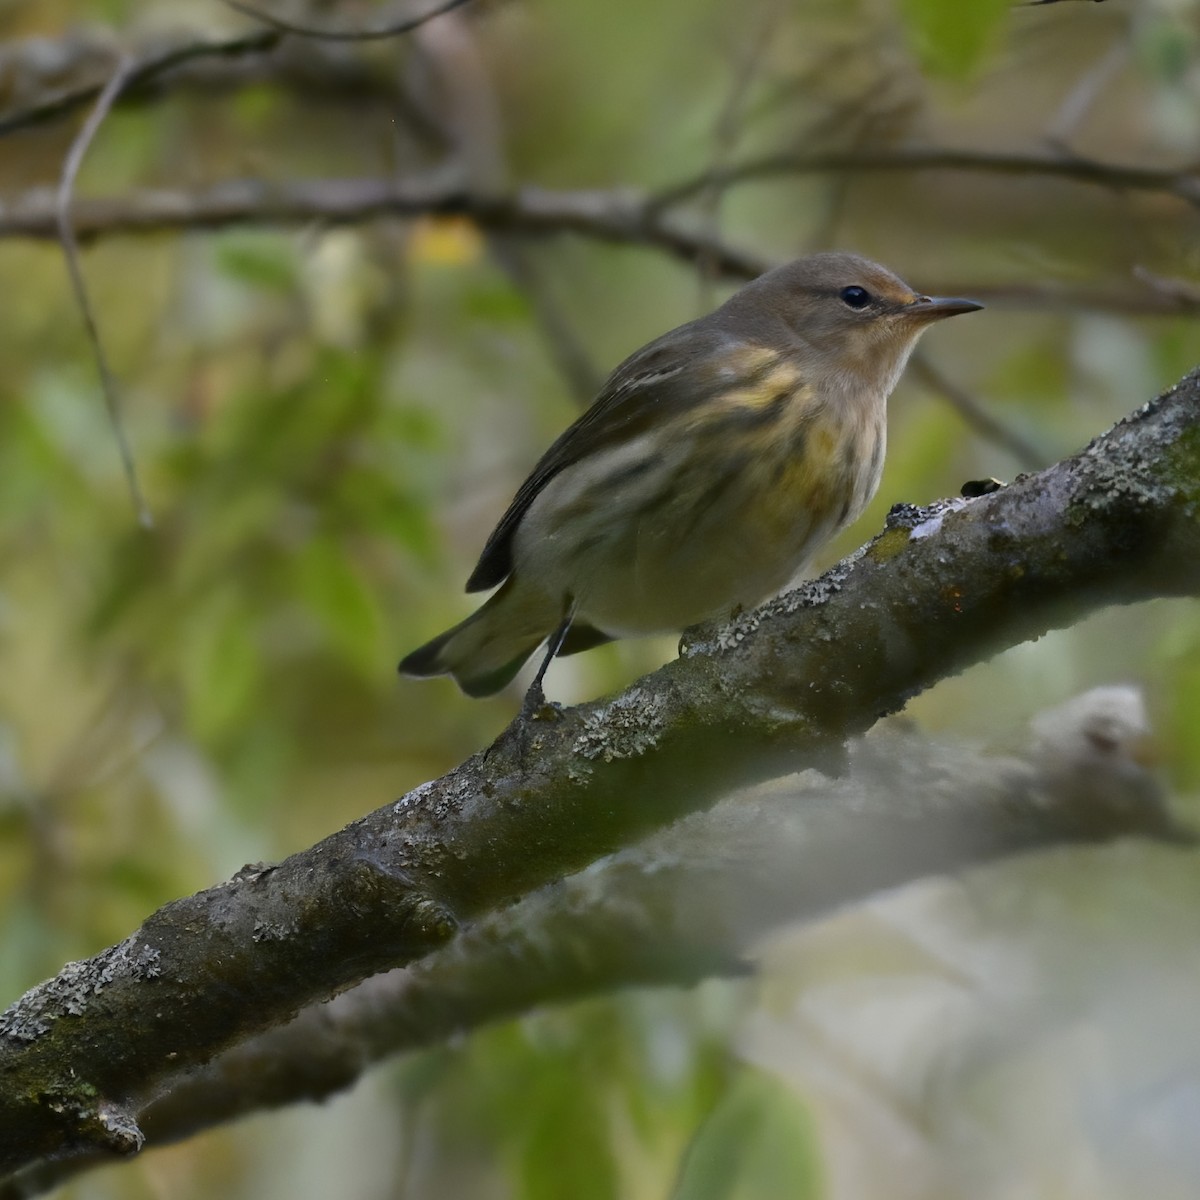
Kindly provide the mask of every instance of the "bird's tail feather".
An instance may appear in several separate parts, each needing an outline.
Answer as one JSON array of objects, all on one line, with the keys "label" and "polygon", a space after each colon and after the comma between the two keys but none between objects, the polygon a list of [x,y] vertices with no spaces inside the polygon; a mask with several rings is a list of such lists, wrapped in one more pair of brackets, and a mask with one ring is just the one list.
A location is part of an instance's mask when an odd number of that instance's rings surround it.
[{"label": "bird's tail feather", "polygon": [[532,606],[523,603],[515,587],[515,578],[511,578],[477,611],[460,623],[409,654],[399,664],[400,673],[417,678],[450,674],[465,694],[474,697],[490,696],[507,685],[554,627],[555,620],[552,614],[547,617],[541,612],[542,605]]}]

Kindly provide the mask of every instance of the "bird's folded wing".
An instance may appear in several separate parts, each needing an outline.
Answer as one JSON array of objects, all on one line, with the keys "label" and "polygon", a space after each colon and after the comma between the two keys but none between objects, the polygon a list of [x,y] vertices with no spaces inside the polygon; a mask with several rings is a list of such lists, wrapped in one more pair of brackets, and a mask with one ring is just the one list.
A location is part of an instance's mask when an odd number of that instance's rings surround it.
[{"label": "bird's folded wing", "polygon": [[670,418],[718,392],[751,384],[778,355],[713,327],[710,318],[702,318],[666,334],[639,350],[614,370],[591,406],[550,446],[516,494],[488,540],[465,589],[470,593],[498,585],[512,572],[512,538],[535,498],[556,475],[585,457],[670,424]]}]

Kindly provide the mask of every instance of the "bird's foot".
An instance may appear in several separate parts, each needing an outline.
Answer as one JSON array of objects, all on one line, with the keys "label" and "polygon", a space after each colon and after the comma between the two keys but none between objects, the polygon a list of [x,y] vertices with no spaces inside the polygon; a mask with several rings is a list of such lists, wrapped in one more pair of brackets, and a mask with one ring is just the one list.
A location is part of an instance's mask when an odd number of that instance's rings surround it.
[{"label": "bird's foot", "polygon": [[541,710],[547,707],[547,702],[540,674],[532,683],[525,694],[517,720],[523,724],[536,719]]},{"label": "bird's foot", "polygon": [[549,721],[557,721],[563,712],[559,704],[547,700],[540,680],[536,680],[527,691],[519,712],[494,746],[487,751],[488,755],[502,746],[510,751],[522,768],[526,767],[537,748],[537,724]]}]

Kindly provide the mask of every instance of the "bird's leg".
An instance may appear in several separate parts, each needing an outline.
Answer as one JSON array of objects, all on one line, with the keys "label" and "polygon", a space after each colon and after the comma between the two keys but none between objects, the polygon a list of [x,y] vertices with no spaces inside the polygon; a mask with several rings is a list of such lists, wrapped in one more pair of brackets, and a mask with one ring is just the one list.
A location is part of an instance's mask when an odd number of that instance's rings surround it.
[{"label": "bird's leg", "polygon": [[531,717],[543,707],[546,702],[543,686],[544,677],[551,662],[563,645],[575,615],[576,607],[574,600],[568,600],[563,620],[548,640],[546,652],[523,701],[521,715],[523,720]]}]

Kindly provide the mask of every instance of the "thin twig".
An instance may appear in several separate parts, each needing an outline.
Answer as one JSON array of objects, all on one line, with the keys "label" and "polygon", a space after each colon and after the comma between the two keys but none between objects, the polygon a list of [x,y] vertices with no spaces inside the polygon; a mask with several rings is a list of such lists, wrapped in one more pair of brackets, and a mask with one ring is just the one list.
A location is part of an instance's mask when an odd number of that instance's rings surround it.
[{"label": "thin twig", "polygon": [[[503,231],[538,238],[571,234],[612,244],[651,247],[693,265],[700,253],[712,253],[724,278],[749,280],[782,261],[727,242],[708,239],[683,222],[652,212],[644,195],[630,189],[558,190],[524,186],[504,196],[474,194],[453,181],[434,177],[403,180],[365,178],[305,180],[276,183],[250,179],[229,180],[199,192],[149,188],[118,198],[83,198],[73,205],[73,229],[81,243],[113,235],[141,235],[177,230],[211,230],[235,226],[305,226],[315,222],[331,226],[361,224],[377,218],[453,215],[470,217],[484,232]],[[966,294],[1007,307],[1035,311],[1091,311],[1144,316],[1186,316],[1200,314],[1200,301],[1187,294],[1151,286],[1064,285],[1026,280],[986,284],[977,279],[923,279],[925,290],[946,294]],[[0,200],[0,238],[56,239],[58,235],[53,193],[34,188],[7,202]]]},{"label": "thin twig", "polygon": [[104,349],[79,260],[79,251],[71,216],[72,199],[76,177],[89,147],[136,66],[136,61],[122,56],[111,78],[100,93],[92,110],[73,141],[65,159],[56,200],[57,229],[75,298],[80,309],[99,373],[105,404],[138,520],[144,529],[153,527],[153,519],[139,483],[136,466],[123,423],[119,390]]},{"label": "thin twig", "polygon": [[[714,126],[712,156],[709,169],[719,169],[728,163],[741,137],[746,119],[746,99],[758,72],[781,14],[780,0],[774,0],[764,13],[759,24],[743,50],[733,72],[728,92]],[[724,191],[716,187],[704,190],[700,197],[702,230],[711,239],[719,238],[721,211]],[[698,261],[700,310],[705,312],[712,307],[712,290],[717,272],[710,255],[704,253]]]},{"label": "thin twig", "polygon": [[1070,89],[1051,121],[1046,132],[1047,141],[1056,148],[1064,150],[1113,78],[1128,65],[1132,55],[1132,47],[1128,39],[1115,42],[1095,63],[1089,67]]},{"label": "thin twig", "polygon": [[285,20],[240,0],[224,0],[228,6],[245,15],[260,21],[278,31],[294,35],[334,41],[356,42],[387,39],[407,33],[428,21],[464,5],[470,0],[444,0],[426,12],[413,16],[408,16],[372,29],[360,30],[337,30],[303,25]]},{"label": "thin twig", "polygon": [[[175,229],[213,229],[236,225],[302,225],[315,221],[333,225],[357,224],[381,216],[457,215],[470,217],[484,230],[514,231],[531,236],[572,233],[615,244],[655,246],[692,264],[704,248],[713,253],[721,273],[733,278],[751,278],[777,264],[774,259],[725,243],[703,238],[681,221],[646,217],[642,194],[629,189],[560,191],[529,186],[505,195],[479,195],[435,170],[427,176],[398,180],[373,178],[304,180],[280,183],[254,179],[228,180],[198,193],[155,188],[116,199],[88,199],[74,206],[74,228],[80,240],[116,233],[139,234]],[[0,237],[56,238],[54,211],[41,190],[34,189],[7,203],[0,201]]]},{"label": "thin twig", "polygon": [[1177,302],[1193,306],[1194,310],[1200,310],[1200,285],[1195,282],[1178,278],[1159,275],[1137,264],[1133,269],[1132,274],[1156,293]]},{"label": "thin twig", "polygon": [[[875,78],[826,117],[817,127],[827,139],[832,133],[851,151],[856,152],[871,146],[897,140],[911,128],[913,116],[918,107],[911,90],[895,85],[895,76],[889,79]],[[826,211],[809,241],[814,250],[836,244],[839,225],[855,180],[850,173],[841,173],[831,180],[827,188]],[[809,146],[821,145],[815,130],[794,144]]]},{"label": "thin twig", "polygon": [[[407,90],[407,73],[372,64],[351,44],[292,40],[284,50],[285,33],[272,29],[228,39],[175,42],[170,48],[137,53],[138,65],[114,107],[123,107],[159,100],[169,88],[219,92],[271,84],[313,103],[387,104],[390,112],[401,119],[418,144],[435,151],[442,145],[425,112],[418,112]],[[54,88],[44,89],[38,98],[23,101],[0,115],[0,136],[61,119],[94,102],[111,70],[111,61],[105,64],[103,78],[97,83],[95,62],[84,52],[94,44],[65,37],[54,46],[67,63],[65,73]],[[10,67],[35,74],[37,53],[4,47]]]},{"label": "thin twig", "polygon": [[1121,165],[1078,156],[1019,153],[996,153],[934,147],[821,152],[814,154],[795,152],[772,154],[716,170],[707,170],[655,194],[651,202],[654,211],[661,211],[691,200],[713,186],[723,187],[781,176],[845,172],[909,172],[947,170],[989,174],[1050,177],[1114,189],[1168,193],[1200,208],[1200,165],[1194,163],[1170,168]]},{"label": "thin twig", "polygon": [[[425,68],[422,92],[430,123],[436,123],[449,153],[445,168],[448,179],[458,179],[477,196],[498,196],[508,190],[509,171],[501,113],[493,82],[471,25],[462,13],[423,26],[413,34],[412,49]],[[550,356],[576,403],[583,408],[594,399],[603,377],[595,368],[560,304],[555,301],[521,239],[514,234],[495,229],[488,232],[487,244],[492,257],[527,301]]]},{"label": "thin twig", "polygon": [[577,404],[582,408],[594,400],[604,377],[594,365],[583,343],[566,317],[561,305],[555,301],[521,243],[512,236],[494,236],[488,241],[492,254],[513,283],[525,294],[551,357]]},{"label": "thin twig", "polygon": [[[1169,292],[1151,285],[1133,288],[1086,284],[1069,286],[1030,280],[990,284],[964,280],[936,280],[923,282],[931,292],[949,295],[969,295],[991,305],[1031,311],[1074,312],[1084,311],[1111,313],[1126,316],[1200,316],[1200,295],[1190,295],[1183,291]],[[1141,278],[1135,269],[1134,278]]]},{"label": "thin twig", "polygon": [[[281,40],[281,33],[274,29],[222,40],[189,42],[134,60],[129,67],[121,95],[125,96],[173,69],[195,60],[212,57],[227,58],[266,53],[274,49]],[[57,118],[96,100],[104,89],[100,83],[91,83],[58,93],[34,104],[0,116],[0,136]]]},{"label": "thin twig", "polygon": [[[401,180],[367,178],[300,180],[277,184],[255,179],[229,180],[201,191],[147,189],[116,198],[83,198],[73,205],[73,231],[81,243],[113,235],[138,235],[183,230],[211,230],[237,226],[358,225],[378,218],[453,215],[470,217],[484,232],[503,231],[538,238],[571,234],[611,244],[650,247],[693,265],[700,253],[712,253],[724,278],[747,280],[779,264],[780,260],[727,242],[708,239],[683,222],[650,211],[645,196],[631,189],[557,190],[525,186],[504,196],[474,194],[454,181],[435,177]],[[927,291],[952,295],[965,294],[1005,307],[1035,311],[1088,311],[1145,316],[1200,315],[1200,301],[1185,292],[1140,284],[1117,286],[1099,284],[1067,285],[1028,280],[992,283],[966,278],[926,278],[921,281]],[[0,200],[0,238],[58,239],[54,193],[33,188],[9,201]]]},{"label": "thin twig", "polygon": [[1022,469],[1029,471],[1040,470],[1053,461],[1030,440],[989,411],[976,397],[949,378],[922,352],[918,351],[911,361],[911,368],[920,382],[947,402],[980,437],[1000,447],[1013,456]]}]

